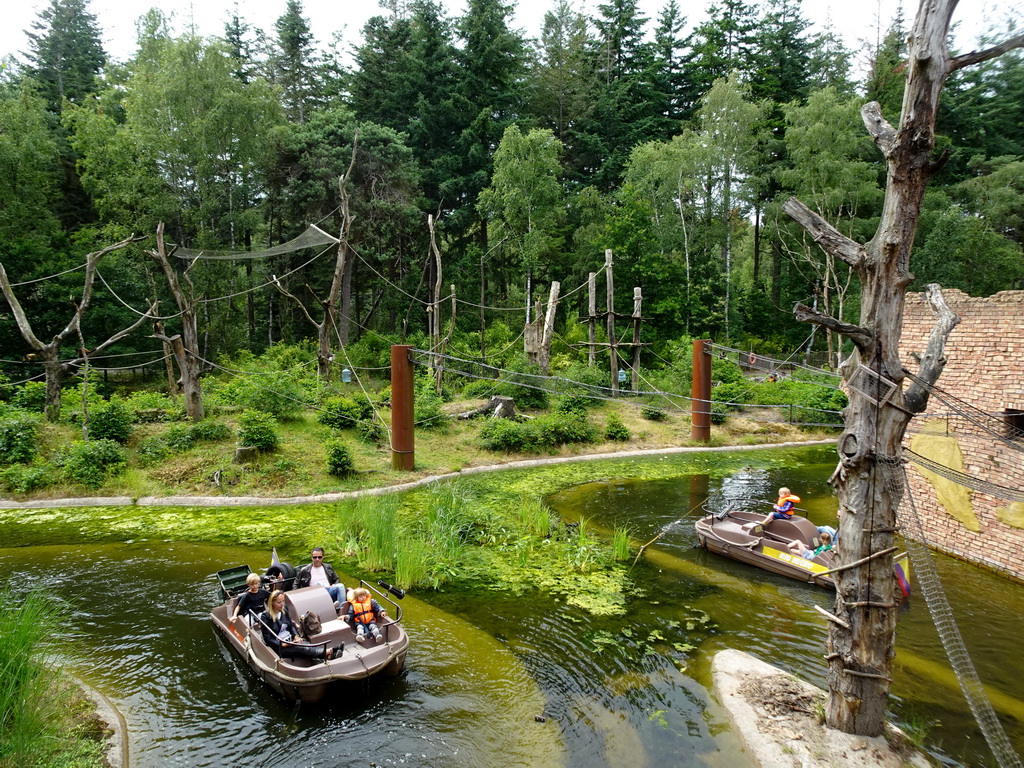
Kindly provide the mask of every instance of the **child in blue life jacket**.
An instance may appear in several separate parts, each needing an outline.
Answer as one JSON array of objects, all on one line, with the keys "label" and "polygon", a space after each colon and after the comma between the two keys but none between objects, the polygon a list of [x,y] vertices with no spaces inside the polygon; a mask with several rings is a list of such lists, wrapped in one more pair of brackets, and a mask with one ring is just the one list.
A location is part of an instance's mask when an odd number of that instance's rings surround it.
[{"label": "child in blue life jacket", "polygon": [[793,510],[795,503],[800,502],[800,497],[793,495],[788,487],[781,487],[778,492],[779,496],[777,501],[773,507],[773,511],[770,513],[761,521],[761,525],[767,525],[770,521],[775,519],[788,520],[793,516]]},{"label": "child in blue life jacket", "polygon": [[372,635],[377,643],[383,642],[383,637],[377,626],[377,621],[388,617],[377,601],[371,598],[370,592],[365,588],[361,587],[352,591],[348,613],[349,624],[355,629],[357,642],[361,643],[365,642],[367,635]]}]

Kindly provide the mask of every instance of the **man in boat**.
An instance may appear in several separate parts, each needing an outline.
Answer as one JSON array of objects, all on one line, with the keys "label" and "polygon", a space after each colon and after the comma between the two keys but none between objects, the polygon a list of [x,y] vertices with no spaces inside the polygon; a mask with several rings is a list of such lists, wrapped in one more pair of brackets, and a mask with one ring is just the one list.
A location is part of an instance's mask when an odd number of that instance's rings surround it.
[{"label": "man in boat", "polygon": [[778,490],[778,499],[773,507],[773,511],[766,516],[759,524],[766,525],[772,520],[778,519],[787,520],[791,519],[793,515],[793,509],[796,503],[800,502],[800,497],[792,494],[789,488],[783,487]]},{"label": "man in boat", "polygon": [[321,547],[316,547],[311,550],[311,562],[299,568],[296,574],[294,585],[296,589],[304,587],[319,585],[325,587],[340,610],[340,603],[345,600],[346,589],[331,566],[323,561],[325,550]]}]

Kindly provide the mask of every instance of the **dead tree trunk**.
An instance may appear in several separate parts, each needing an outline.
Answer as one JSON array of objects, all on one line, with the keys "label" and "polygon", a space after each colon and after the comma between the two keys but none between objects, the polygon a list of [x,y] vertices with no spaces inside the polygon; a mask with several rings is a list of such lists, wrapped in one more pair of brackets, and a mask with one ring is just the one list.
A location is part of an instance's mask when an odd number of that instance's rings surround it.
[{"label": "dead tree trunk", "polygon": [[[302,301],[287,290],[275,276],[273,282],[278,291],[294,301],[318,333],[317,366],[319,381],[328,382],[334,357],[331,350],[332,332],[337,335],[339,344],[343,347],[348,341],[348,322],[350,303],[348,290],[351,272],[351,261],[348,257],[351,227],[353,219],[350,209],[350,196],[347,185],[351,178],[356,158],[358,133],[354,137],[350,164],[344,176],[339,177],[339,205],[340,227],[337,254],[332,282],[327,299],[320,302],[323,308],[323,317],[319,320],[315,319]],[[339,321],[339,302],[341,306],[341,317]]]},{"label": "dead tree trunk", "polygon": [[205,415],[202,399],[200,377],[202,361],[199,352],[199,335],[197,327],[197,305],[194,288],[185,270],[183,277],[188,287],[188,293],[183,288],[177,272],[168,259],[163,236],[164,226],[162,221],[157,228],[156,249],[147,252],[162,268],[179,311],[181,333],[170,337],[156,332],[154,337],[170,346],[179,370],[187,417],[193,421],[201,421]]},{"label": "dead tree trunk", "polygon": [[871,241],[862,245],[846,237],[794,198],[785,203],[785,210],[829,253],[851,265],[861,280],[860,324],[851,325],[802,305],[795,307],[796,317],[848,337],[856,348],[842,366],[850,401],[838,447],[840,462],[833,479],[840,503],[839,566],[864,560],[860,565],[838,573],[835,615],[843,621],[830,623],[828,650],[830,695],[826,711],[828,725],[846,732],[872,736],[882,733],[891,673],[896,619],[891,556],[874,556],[892,548],[902,485],[901,446],[908,421],[927,404],[928,388],[936,381],[944,365],[943,344],[958,319],[948,310],[937,286],[930,287],[929,296],[939,317],[913,385],[903,393],[904,370],[899,355],[905,289],[912,279],[909,261],[926,184],[941,166],[944,158],[933,159],[935,114],[942,85],[951,72],[1024,45],[1024,35],[982,52],[952,58],[947,51],[948,28],[956,0],[922,0],[910,39],[906,89],[898,128],[891,127],[875,102],[861,109],[865,124],[886,159],[888,171],[885,198],[879,227]]},{"label": "dead tree trunk", "polygon": [[[93,285],[99,263],[109,253],[119,250],[140,239],[134,235],[120,242],[87,255],[81,298],[74,305],[74,311],[67,325],[47,343],[42,342],[37,336],[20,302],[15,294],[4,267],[0,263],[0,288],[11,309],[12,314],[23,338],[33,350],[36,357],[43,362],[46,384],[45,415],[47,420],[53,422],[59,420],[61,405],[61,388],[66,377],[81,358],[60,361],[60,350],[67,339],[80,334],[81,320],[91,302]],[[145,314],[140,321],[113,336],[94,350],[93,354],[109,346],[137,328],[150,314]]]}]

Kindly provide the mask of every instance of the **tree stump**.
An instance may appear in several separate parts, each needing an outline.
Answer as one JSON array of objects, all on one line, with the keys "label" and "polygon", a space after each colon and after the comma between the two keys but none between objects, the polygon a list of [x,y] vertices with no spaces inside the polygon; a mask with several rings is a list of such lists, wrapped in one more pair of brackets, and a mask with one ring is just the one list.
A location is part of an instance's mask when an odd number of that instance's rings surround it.
[{"label": "tree stump", "polygon": [[468,419],[489,414],[493,418],[497,418],[518,419],[522,418],[522,414],[518,413],[515,405],[514,398],[502,396],[492,396],[486,403],[475,409],[457,414],[457,418],[462,419]]}]

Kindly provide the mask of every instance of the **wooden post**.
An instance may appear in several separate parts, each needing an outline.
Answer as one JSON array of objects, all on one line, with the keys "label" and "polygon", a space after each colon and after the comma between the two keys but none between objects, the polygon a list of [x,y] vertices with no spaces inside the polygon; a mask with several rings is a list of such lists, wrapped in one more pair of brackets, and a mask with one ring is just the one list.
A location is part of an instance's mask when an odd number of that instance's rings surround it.
[{"label": "wooden post", "polygon": [[[445,356],[448,345],[454,331],[457,305],[456,292],[456,285],[450,284],[451,300],[451,315],[449,328],[441,345],[438,351],[440,356]],[[435,383],[436,391],[440,394],[442,390],[443,378],[443,363],[439,360],[435,373]]]},{"label": "wooden post", "polygon": [[398,470],[413,471],[415,462],[414,443],[414,394],[412,364],[409,357],[412,347],[405,345],[395,345],[391,347],[392,419],[392,468]]},{"label": "wooden post", "polygon": [[613,396],[617,396],[619,391],[618,376],[618,358],[615,331],[613,264],[613,249],[606,249],[605,253],[606,275],[606,323],[609,346],[609,355],[611,374],[611,387]]},{"label": "wooden post", "polygon": [[[431,248],[435,258],[435,281],[432,292],[432,301],[428,311],[428,329],[431,335],[432,351],[436,353],[440,351],[441,337],[440,308],[440,296],[442,281],[442,269],[441,256],[436,241],[433,216],[428,214],[428,225]],[[432,359],[438,381],[440,381],[442,365],[439,358],[435,356]]]},{"label": "wooden post", "polygon": [[594,367],[596,360],[596,318],[597,314],[596,285],[596,273],[591,272],[588,276],[588,326],[589,334],[588,357],[588,367]]},{"label": "wooden post", "polygon": [[560,289],[560,282],[553,281],[550,287],[549,298],[541,336],[539,359],[541,371],[544,375],[548,375],[550,359],[550,352],[553,335],[553,327]]},{"label": "wooden post", "polygon": [[632,364],[631,388],[634,393],[639,390],[640,342],[640,326],[642,311],[642,291],[641,287],[634,287],[633,331],[633,336],[632,343],[633,347]]},{"label": "wooden post", "polygon": [[711,413],[711,356],[706,346],[712,342],[705,340],[695,340],[693,348],[693,369],[691,399],[691,439],[695,441],[706,442],[710,441]]}]

